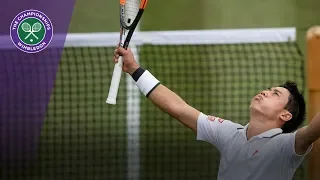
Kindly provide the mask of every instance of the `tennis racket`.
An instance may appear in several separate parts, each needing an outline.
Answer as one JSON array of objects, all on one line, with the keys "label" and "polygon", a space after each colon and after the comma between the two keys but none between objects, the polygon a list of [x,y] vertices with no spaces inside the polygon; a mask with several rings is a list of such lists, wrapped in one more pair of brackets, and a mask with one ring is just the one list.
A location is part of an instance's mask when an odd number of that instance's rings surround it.
[{"label": "tennis racket", "polygon": [[[128,48],[131,38],[139,22],[146,7],[148,0],[120,0],[120,35],[119,46],[120,46],[126,49]],[[122,73],[122,68],[123,64],[122,57],[120,56],[117,63],[115,64],[112,77],[111,84],[109,89],[109,93],[107,98],[106,103],[111,104],[116,104],[116,102],[118,91],[119,86]]]}]

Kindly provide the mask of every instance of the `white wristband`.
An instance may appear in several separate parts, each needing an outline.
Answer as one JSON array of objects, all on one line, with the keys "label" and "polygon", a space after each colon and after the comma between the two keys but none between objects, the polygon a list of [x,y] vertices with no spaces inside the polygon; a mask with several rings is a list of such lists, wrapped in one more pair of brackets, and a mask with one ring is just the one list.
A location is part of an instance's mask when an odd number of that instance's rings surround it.
[{"label": "white wristband", "polygon": [[155,78],[147,69],[139,78],[136,83],[136,84],[140,90],[144,95],[148,97],[148,96],[160,83],[160,81]]}]

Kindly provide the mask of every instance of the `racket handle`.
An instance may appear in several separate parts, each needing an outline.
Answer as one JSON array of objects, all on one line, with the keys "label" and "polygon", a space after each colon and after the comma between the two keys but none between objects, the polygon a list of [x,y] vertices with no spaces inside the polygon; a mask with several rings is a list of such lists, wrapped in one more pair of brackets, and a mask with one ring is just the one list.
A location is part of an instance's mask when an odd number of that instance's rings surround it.
[{"label": "racket handle", "polygon": [[120,56],[117,63],[115,64],[110,87],[109,90],[108,99],[107,97],[106,103],[115,105],[116,103],[117,93],[118,95],[118,90],[120,82],[122,72],[122,68],[123,64],[122,57]]}]

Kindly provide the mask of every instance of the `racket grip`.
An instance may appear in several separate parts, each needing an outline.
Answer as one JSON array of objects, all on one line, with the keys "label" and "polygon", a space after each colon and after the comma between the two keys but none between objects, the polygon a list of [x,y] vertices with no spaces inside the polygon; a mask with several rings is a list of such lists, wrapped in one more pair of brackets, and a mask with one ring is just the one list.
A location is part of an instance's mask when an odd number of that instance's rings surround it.
[{"label": "racket grip", "polygon": [[121,78],[123,62],[122,59],[122,57],[120,56],[117,63],[115,64],[113,73],[110,87],[109,89],[109,93],[107,98],[106,103],[115,105],[116,103],[116,102],[118,91],[119,86]]}]

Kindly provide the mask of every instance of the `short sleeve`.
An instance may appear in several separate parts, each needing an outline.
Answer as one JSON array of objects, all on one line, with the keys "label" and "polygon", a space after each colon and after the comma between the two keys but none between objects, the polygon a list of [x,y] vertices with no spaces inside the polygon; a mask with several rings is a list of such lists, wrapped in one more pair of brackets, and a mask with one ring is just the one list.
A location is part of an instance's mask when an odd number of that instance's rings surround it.
[{"label": "short sleeve", "polygon": [[290,157],[297,158],[303,158],[303,157],[311,152],[313,145],[311,145],[305,153],[301,155],[297,154],[295,150],[295,139],[297,131],[296,131],[292,133],[284,134],[282,137],[281,143],[282,145],[281,152],[286,155]]},{"label": "short sleeve", "polygon": [[237,127],[239,127],[239,124],[234,123],[228,120],[222,119],[218,117],[210,116],[200,113],[197,123],[197,140],[205,141],[213,145],[219,150],[223,150],[225,146],[232,137],[238,132]]}]

